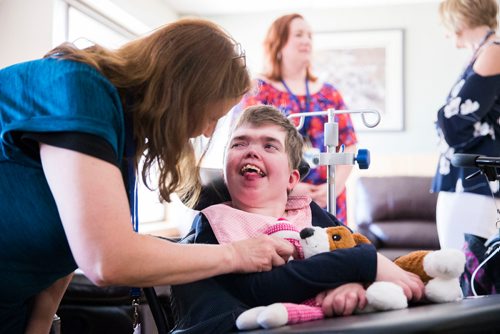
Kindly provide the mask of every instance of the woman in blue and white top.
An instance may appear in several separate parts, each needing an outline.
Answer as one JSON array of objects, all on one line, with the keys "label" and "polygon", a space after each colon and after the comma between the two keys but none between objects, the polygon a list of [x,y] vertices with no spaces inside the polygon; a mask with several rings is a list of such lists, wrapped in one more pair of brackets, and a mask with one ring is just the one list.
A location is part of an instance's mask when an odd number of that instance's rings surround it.
[{"label": "woman in blue and white top", "polygon": [[443,22],[453,36],[457,48],[467,48],[472,50],[472,57],[449,94],[446,104],[437,112],[437,129],[440,141],[439,149],[441,154],[433,185],[433,191],[439,192],[437,208],[437,224],[440,244],[442,248],[462,248],[468,253],[467,244],[464,245],[464,233],[470,234],[487,239],[499,231],[496,227],[496,207],[500,207],[500,195],[498,181],[489,182],[483,174],[467,180],[467,177],[475,172],[475,168],[461,168],[453,166],[450,161],[455,153],[463,153],[490,156],[500,156],[500,40],[496,34],[498,5],[496,0],[445,0],[440,5],[440,14]]}]

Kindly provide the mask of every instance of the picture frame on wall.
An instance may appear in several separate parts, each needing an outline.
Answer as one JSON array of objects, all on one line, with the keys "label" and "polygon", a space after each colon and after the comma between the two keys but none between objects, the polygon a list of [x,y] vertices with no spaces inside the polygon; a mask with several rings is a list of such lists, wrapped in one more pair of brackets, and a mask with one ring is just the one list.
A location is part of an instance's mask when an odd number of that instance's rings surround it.
[{"label": "picture frame on wall", "polygon": [[[381,118],[379,125],[373,128],[368,128],[363,125],[361,118],[354,114],[351,118],[357,131],[404,131],[404,87],[403,82],[404,56],[403,52],[404,34],[404,29],[385,29],[383,30],[345,31],[331,32],[316,32],[314,39],[314,51],[313,71],[321,80],[332,84],[341,94],[348,109],[374,109],[380,112]],[[374,116],[367,114],[367,120]]]}]

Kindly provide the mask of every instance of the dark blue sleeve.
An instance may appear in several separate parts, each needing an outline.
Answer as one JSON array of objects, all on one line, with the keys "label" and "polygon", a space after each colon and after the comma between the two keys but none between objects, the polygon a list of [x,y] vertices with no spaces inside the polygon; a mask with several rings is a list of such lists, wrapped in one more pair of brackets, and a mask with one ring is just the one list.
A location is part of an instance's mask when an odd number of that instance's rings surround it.
[{"label": "dark blue sleeve", "polygon": [[24,150],[27,155],[31,155],[35,159],[39,161],[39,151],[38,142],[40,142],[54,146],[68,149],[92,156],[99,159],[106,161],[119,167],[118,162],[121,160],[117,158],[113,148],[107,141],[100,137],[91,134],[75,132],[49,132],[47,133],[26,133],[21,136],[22,143],[18,144]]},{"label": "dark blue sleeve", "polygon": [[231,293],[250,306],[264,305],[279,302],[300,302],[313,297],[318,293],[327,289],[334,288],[346,283],[355,282],[367,283],[375,281],[376,269],[376,249],[371,245],[361,245],[354,248],[338,250],[331,252],[318,254],[308,259],[291,261],[285,265],[275,268],[268,272],[249,274],[231,274],[217,277],[218,279]]},{"label": "dark blue sleeve", "polygon": [[191,230],[187,235],[191,240],[190,243],[205,244],[219,244],[212,229],[205,216],[200,213],[194,220]]},{"label": "dark blue sleeve", "polygon": [[463,150],[474,146],[485,137],[481,129],[484,123],[495,124],[495,120],[488,120],[488,113],[492,110],[496,100],[500,92],[500,75],[490,76],[482,76],[474,73],[462,82],[456,85],[463,85],[456,87],[459,93],[453,93],[447,104],[438,111],[438,124],[448,145],[456,149]]}]

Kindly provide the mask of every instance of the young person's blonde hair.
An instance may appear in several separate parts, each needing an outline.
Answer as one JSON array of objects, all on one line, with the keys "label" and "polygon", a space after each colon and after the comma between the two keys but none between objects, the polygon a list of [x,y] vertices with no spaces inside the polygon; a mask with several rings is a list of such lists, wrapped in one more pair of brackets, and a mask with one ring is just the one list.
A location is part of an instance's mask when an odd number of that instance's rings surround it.
[{"label": "young person's blonde hair", "polygon": [[233,128],[233,132],[240,127],[249,124],[253,126],[268,125],[270,124],[278,126],[285,131],[285,149],[288,155],[289,165],[291,169],[298,169],[302,159],[304,142],[301,135],[289,119],[280,111],[276,108],[270,105],[257,105],[248,107],[242,112]]},{"label": "young person's blonde hair", "polygon": [[498,26],[498,21],[497,17],[498,13],[498,5],[497,0],[443,0],[439,6],[439,14],[445,26],[453,31],[458,32],[465,28],[474,28],[485,25],[492,29],[496,30]]},{"label": "young person's blonde hair", "polygon": [[169,202],[172,192],[178,192],[183,198],[191,199],[188,204],[193,204],[198,197],[200,189],[199,169],[190,140],[193,134],[201,131],[211,115],[205,109],[208,104],[242,97],[250,89],[250,79],[242,54],[238,54],[239,46],[228,34],[215,24],[209,21],[198,19],[183,19],[157,29],[149,35],[127,43],[117,50],[109,50],[98,45],[81,50],[67,42],[49,52],[46,56],[72,60],[86,63],[96,68],[117,88],[122,98],[124,109],[132,114],[136,149],[136,167],[140,158],[144,156],[143,180],[147,185],[149,172],[155,163],[159,171],[159,190],[161,198]]},{"label": "young person's blonde hair", "polygon": [[[281,51],[286,44],[288,40],[290,32],[290,26],[292,21],[297,18],[304,19],[302,15],[296,13],[285,15],[280,17],[273,22],[268,30],[263,44],[265,59],[265,64],[264,75],[269,79],[278,81],[283,79],[281,66],[282,62],[282,58]],[[309,67],[307,69],[306,76],[308,80],[313,82],[317,80],[317,79],[312,73]]]}]

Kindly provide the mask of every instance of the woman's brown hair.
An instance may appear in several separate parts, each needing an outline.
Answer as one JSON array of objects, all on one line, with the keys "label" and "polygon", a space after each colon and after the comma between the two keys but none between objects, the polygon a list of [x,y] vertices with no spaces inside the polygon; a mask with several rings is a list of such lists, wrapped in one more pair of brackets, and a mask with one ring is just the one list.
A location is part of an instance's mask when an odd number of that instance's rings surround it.
[{"label": "woman's brown hair", "polygon": [[74,45],[66,43],[49,52],[46,56],[83,62],[95,67],[116,86],[123,100],[127,102],[127,111],[132,113],[136,146],[135,165],[144,156],[143,180],[149,187],[148,176],[155,164],[159,171],[159,190],[161,198],[170,202],[170,196],[174,191],[194,205],[200,190],[199,169],[190,139],[194,133],[199,133],[207,123],[207,119],[212,116],[206,112],[207,105],[241,97],[250,89],[250,79],[242,54],[238,53],[238,45],[228,34],[215,24],[209,21],[198,19],[182,19],[155,30],[149,35],[127,43],[117,50],[109,50],[97,45],[81,50],[77,49]]},{"label": "woman's brown hair", "polygon": [[[304,19],[302,15],[296,13],[285,15],[280,17],[273,22],[267,32],[263,45],[266,65],[265,66],[264,75],[269,79],[277,81],[282,80],[282,76],[281,61],[282,63],[281,51],[288,41],[290,30],[291,21],[297,18]],[[314,81],[317,79],[311,72],[310,68],[308,68],[306,74],[308,81]]]}]

